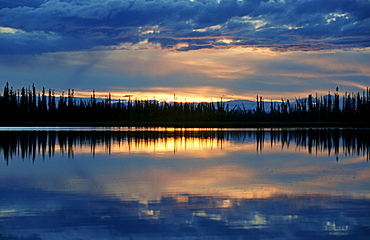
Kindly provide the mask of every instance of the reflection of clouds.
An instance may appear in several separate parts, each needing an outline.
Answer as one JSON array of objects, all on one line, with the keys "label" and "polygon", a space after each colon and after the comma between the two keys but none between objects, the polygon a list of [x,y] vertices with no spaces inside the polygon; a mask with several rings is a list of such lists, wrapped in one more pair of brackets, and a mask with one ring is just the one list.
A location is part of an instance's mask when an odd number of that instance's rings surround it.
[{"label": "reflection of clouds", "polygon": [[[47,134],[47,132],[21,132],[19,136],[24,142],[20,145],[16,135],[5,135],[2,144],[4,155],[9,154],[6,149],[20,149],[11,154],[8,168],[3,169],[3,179],[15,186],[23,184],[35,185],[41,189],[46,189],[50,191],[89,192],[126,199],[134,199],[142,201],[157,200],[162,193],[221,194],[235,198],[267,198],[276,194],[319,193],[326,191],[334,194],[369,195],[367,184],[370,174],[366,164],[366,152],[362,155],[361,150],[366,151],[367,138],[362,139],[359,131],[354,139],[353,132],[331,131],[235,131],[224,132],[197,130],[186,132],[172,130],[168,132],[164,131],[82,132],[60,132]],[[31,172],[16,158],[27,158],[28,154],[34,157],[36,167]],[[53,157],[44,163],[40,158],[48,153],[42,150],[53,149]],[[67,161],[59,152],[67,153],[74,158]],[[334,145],[344,149],[339,154]],[[348,152],[359,157],[345,156]],[[333,157],[327,156],[332,148]],[[335,140],[337,135],[343,140]],[[15,154],[25,152],[25,156]],[[341,157],[336,161],[337,153]],[[95,160],[90,161],[93,155]]]},{"label": "reflection of clouds", "polygon": [[[258,170],[244,167],[239,165],[216,165],[212,164],[212,166],[205,166],[202,168],[189,168],[182,170],[170,169],[172,168],[163,169],[154,167],[146,170],[120,168],[108,169],[109,173],[105,171],[96,173],[95,169],[90,170],[86,169],[86,176],[79,176],[75,171],[59,173],[57,172],[51,174],[43,173],[42,176],[35,176],[29,175],[23,176],[19,184],[29,185],[52,192],[56,191],[80,193],[91,193],[100,194],[117,197],[123,200],[137,200],[141,202],[146,202],[158,199],[163,193],[187,193],[203,195],[219,195],[228,196],[234,198],[266,198],[278,193],[286,193],[287,191],[284,186],[280,186],[273,182],[260,183],[261,179]],[[10,178],[5,180],[13,185],[18,186],[15,182],[18,177],[13,175],[11,180]],[[227,201],[218,202],[218,207],[228,207],[231,203]],[[182,197],[177,200],[187,202],[188,198]]]},{"label": "reflection of clouds", "polygon": [[337,164],[342,165],[344,166],[342,167],[350,166],[356,164],[363,164],[365,159],[365,156],[345,156],[347,157],[343,158],[338,159],[338,160]]},{"label": "reflection of clouds", "polygon": [[[366,181],[370,180],[370,169],[366,169],[362,170],[354,177],[358,180],[362,181]],[[370,190],[369,193],[370,195]]]},{"label": "reflection of clouds", "polygon": [[[164,169],[152,169],[140,171],[132,171],[128,172],[122,171],[111,173],[117,181],[113,183],[102,175],[100,181],[109,189],[108,191],[124,199],[126,194],[130,192],[138,194],[152,193],[156,192],[158,197],[161,193],[170,192],[205,194],[216,194],[229,195],[234,197],[271,196],[274,192],[274,187],[259,188],[255,186],[249,186],[249,190],[247,183],[253,181],[255,174],[251,169],[235,165],[217,165],[215,166],[205,167],[201,169],[176,170]],[[220,205],[228,204],[224,202]],[[256,187],[255,191],[252,187]]]},{"label": "reflection of clouds", "polygon": [[[338,235],[350,237],[367,236],[369,219],[367,215],[369,201],[365,199],[357,199],[327,195],[276,195],[263,199],[236,199],[218,195],[172,194],[160,194],[158,200],[144,203],[134,200],[125,201],[103,197],[92,194],[75,194],[53,193],[37,190],[37,195],[24,201],[23,197],[29,195],[29,190],[18,189],[18,195],[13,195],[14,190],[2,189],[11,194],[3,196],[5,200],[4,210],[0,212],[0,218],[3,228],[2,234],[16,233],[24,236],[31,233],[38,236],[42,239],[58,239],[62,236],[66,239],[72,236],[77,238],[102,239],[108,236],[140,238],[160,239],[167,236],[165,239],[181,238],[214,239],[214,236],[222,236],[216,239],[234,238],[249,236],[258,236],[265,240],[277,235],[285,239],[302,235],[302,231],[310,238],[320,237],[325,238],[331,235]],[[45,216],[54,220],[45,222]],[[32,225],[28,222],[32,216]],[[40,201],[49,205],[45,207]]]},{"label": "reflection of clouds", "polygon": [[229,226],[233,229],[260,229],[268,227],[268,226],[270,223],[267,219],[265,215],[261,215],[263,214],[257,212],[248,219],[238,220],[234,220],[228,221],[228,226]]},{"label": "reflection of clouds", "polygon": [[[13,175],[9,182],[27,184],[49,191],[57,191],[81,193],[95,193],[100,195],[111,196],[124,200],[136,200],[144,203],[159,199],[163,193],[186,193],[202,195],[221,195],[231,198],[242,199],[269,198],[277,194],[320,194],[324,192],[333,195],[350,195],[360,197],[370,198],[370,193],[367,186],[370,177],[370,169],[365,169],[334,167],[330,164],[315,164],[315,166],[302,166],[302,161],[298,162],[287,159],[288,154],[280,157],[275,157],[268,161],[264,160],[264,165],[247,167],[240,163],[229,164],[211,161],[200,168],[188,166],[194,163],[181,161],[175,164],[186,168],[166,166],[160,167],[153,166],[149,168],[136,167],[112,166],[104,170],[86,168],[86,176],[80,176],[75,171],[49,174],[44,173],[39,177],[35,177],[29,174],[22,174],[22,180],[15,180],[19,178]],[[227,207],[232,203],[228,201],[218,202],[219,207]],[[188,202],[188,197],[179,195],[177,202]],[[277,161],[284,161],[286,164],[271,164]],[[228,156],[232,158],[233,154]]]},{"label": "reflection of clouds", "polygon": [[[365,157],[353,150],[354,156],[343,156],[337,161],[329,156],[323,147],[323,154],[309,154],[302,141],[303,137],[298,133],[279,132],[275,134],[261,131],[239,132],[193,132],[184,135],[174,131],[157,133],[145,131],[133,133],[92,132],[62,133],[54,148],[54,157],[42,160],[42,151],[37,154],[38,149],[48,148],[47,133],[35,133],[23,135],[24,145],[10,145],[12,150],[35,152],[35,161],[22,161],[22,155],[14,155],[6,166],[0,168],[0,188],[1,192],[0,219],[3,234],[16,235],[20,239],[31,234],[41,239],[76,238],[102,239],[112,235],[118,238],[159,239],[188,238],[207,239],[215,237],[235,239],[256,236],[266,240],[278,235],[283,239],[294,238],[303,234],[309,238],[326,238],[332,235],[353,238],[369,235],[369,220],[368,215],[370,194],[368,184],[370,176],[370,170]],[[316,139],[318,146],[327,146],[328,131]],[[74,158],[67,159],[59,151],[69,152],[68,148],[73,148]],[[11,137],[3,135],[4,141],[0,141],[1,147],[6,147]],[[366,142],[357,141],[364,144],[347,146],[367,146]],[[348,139],[359,139],[357,134]],[[90,154],[94,145],[95,155]],[[265,147],[257,151],[261,143]],[[275,139],[272,145],[268,139]]]},{"label": "reflection of clouds", "polygon": [[298,166],[292,167],[288,167],[276,170],[277,173],[290,177],[291,175],[294,180],[292,182],[292,189],[306,191],[311,194],[320,194],[323,192],[329,192],[333,195],[343,195],[350,194],[357,197],[361,197],[370,198],[370,191],[366,184],[370,179],[370,169],[353,168],[353,166],[350,168],[335,167],[335,168],[325,165],[312,167],[313,166],[308,166],[302,167]]}]

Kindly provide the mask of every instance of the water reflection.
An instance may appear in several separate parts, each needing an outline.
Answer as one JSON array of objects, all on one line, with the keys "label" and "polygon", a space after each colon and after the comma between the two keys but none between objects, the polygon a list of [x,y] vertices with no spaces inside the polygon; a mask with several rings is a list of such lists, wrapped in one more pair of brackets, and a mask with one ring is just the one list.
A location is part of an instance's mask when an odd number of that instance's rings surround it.
[{"label": "water reflection", "polygon": [[220,196],[204,196],[184,194],[163,194],[159,200],[144,204],[137,201],[122,201],[94,196],[58,194],[47,192],[39,192],[30,196],[31,192],[19,190],[10,190],[4,199],[9,204],[3,204],[0,217],[3,230],[0,236],[6,239],[339,239],[367,239],[370,233],[369,222],[369,200],[327,196],[293,196],[281,195],[262,200],[258,199],[249,200],[224,198]]},{"label": "water reflection", "polygon": [[127,130],[109,131],[68,131],[47,129],[49,131],[0,131],[0,239],[185,239],[366,239],[370,234],[370,175],[368,130],[340,130],[336,129],[219,131],[213,130],[185,130],[167,131],[161,130],[131,131]]},{"label": "water reflection", "polygon": [[221,150],[227,148],[237,147],[259,152],[279,149],[283,150],[290,148],[300,152],[304,151],[313,154],[325,153],[337,157],[341,154],[363,156],[369,161],[370,155],[369,147],[370,143],[369,131],[361,130],[345,130],[312,129],[308,130],[275,130],[267,131],[263,130],[257,131],[138,131],[21,131],[8,131],[0,132],[0,150],[7,164],[13,157],[35,161],[37,155],[51,158],[57,151],[72,158],[76,152],[91,152],[93,155],[98,152],[104,152],[110,154],[116,152],[153,152],[168,151],[172,152],[211,149]]}]

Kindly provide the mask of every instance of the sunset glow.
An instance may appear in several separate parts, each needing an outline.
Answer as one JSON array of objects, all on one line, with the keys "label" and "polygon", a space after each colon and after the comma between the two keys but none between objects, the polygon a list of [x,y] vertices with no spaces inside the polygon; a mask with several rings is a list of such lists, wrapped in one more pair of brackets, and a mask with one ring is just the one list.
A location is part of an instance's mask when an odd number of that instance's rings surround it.
[{"label": "sunset glow", "polygon": [[[287,1],[220,1],[209,0],[199,1],[120,1],[113,5],[108,0],[96,1],[64,1],[58,0],[38,1],[31,3],[23,2],[0,5],[0,78],[3,83],[9,82],[16,89],[34,84],[39,89],[43,87],[53,89],[60,93],[74,88],[77,97],[89,96],[94,88],[99,98],[110,94],[116,99],[131,95],[135,98],[174,101],[174,93],[178,101],[209,101],[245,99],[254,100],[257,94],[268,100],[293,99],[297,97],[306,97],[310,94],[334,92],[337,86],[342,92],[358,92],[368,86],[370,57],[368,28],[369,24],[369,1],[360,0],[345,4],[330,4],[319,0],[291,2]],[[70,22],[65,23],[63,18],[68,18]]]},{"label": "sunset glow", "polygon": [[370,235],[370,164],[370,0],[45,0],[1,0],[0,5],[0,181],[0,239],[154,239],[322,239],[364,239]]}]

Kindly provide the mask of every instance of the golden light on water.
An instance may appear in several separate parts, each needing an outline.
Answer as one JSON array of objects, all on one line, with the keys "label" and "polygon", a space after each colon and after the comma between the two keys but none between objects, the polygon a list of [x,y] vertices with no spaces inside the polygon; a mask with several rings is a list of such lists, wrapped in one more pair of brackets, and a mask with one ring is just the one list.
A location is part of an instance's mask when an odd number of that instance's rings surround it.
[{"label": "golden light on water", "polygon": [[[31,146],[17,144],[10,149],[18,149],[19,157],[31,158],[42,155],[43,161],[39,159],[32,164],[42,167],[43,174],[35,174],[36,180],[28,181],[34,173],[28,169],[19,176],[31,184],[37,182],[37,187],[49,191],[55,191],[80,193],[94,193],[129,201],[134,200],[143,203],[158,201],[167,194],[179,195],[184,194],[221,197],[231,199],[257,199],[272,198],[277,195],[319,194],[324,191],[333,195],[351,194],[355,196],[368,197],[369,193],[366,189],[370,174],[368,169],[354,166],[360,166],[367,162],[367,150],[361,151],[362,147],[349,151],[354,142],[345,142],[343,136],[336,147],[326,148],[333,139],[326,134],[312,133],[307,135],[297,131],[242,131],[238,130],[222,132],[209,129],[161,129],[139,128],[132,132],[126,128],[115,128],[110,131],[78,131],[73,134],[64,131],[53,135],[29,133]],[[10,159],[8,168],[16,167],[17,162]],[[221,202],[220,208],[228,207],[228,202]],[[44,171],[49,167],[59,170]],[[183,203],[186,198],[179,198]],[[68,155],[68,161],[64,159]]]},{"label": "golden light on water", "polygon": [[67,145],[59,146],[61,145],[56,145],[55,150],[57,152],[75,152],[89,154],[93,153],[96,154],[104,154],[108,153],[113,155],[128,154],[154,154],[158,155],[163,154],[168,154],[172,155],[178,153],[187,156],[194,154],[199,158],[206,158],[210,155],[220,155],[218,156],[226,155],[228,151],[235,150],[242,150],[246,151],[251,150],[255,150],[255,144],[244,144],[236,145],[226,140],[213,138],[183,137],[172,137],[153,139],[126,139],[123,141],[114,141],[104,144],[91,145],[89,144],[84,145],[84,144],[71,147]]}]

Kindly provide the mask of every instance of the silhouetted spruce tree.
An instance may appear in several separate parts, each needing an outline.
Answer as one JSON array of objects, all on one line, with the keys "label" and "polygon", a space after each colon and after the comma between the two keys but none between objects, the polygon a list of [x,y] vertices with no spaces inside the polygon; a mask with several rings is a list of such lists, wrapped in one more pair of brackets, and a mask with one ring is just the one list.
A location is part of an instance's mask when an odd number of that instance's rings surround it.
[{"label": "silhouetted spruce tree", "polygon": [[365,121],[370,122],[370,92],[368,88],[361,93],[344,93],[341,107],[338,87],[332,96],[330,92],[325,96],[320,96],[316,93],[315,99],[310,93],[307,99],[296,98],[294,104],[287,100],[281,99],[281,103],[270,101],[270,112],[265,112],[263,96],[256,96],[256,108],[252,110],[247,110],[244,105],[233,107],[230,111],[228,105],[224,106],[224,102],[203,102],[199,103],[177,102],[174,94],[174,102],[170,103],[164,101],[148,100],[141,100],[137,98],[132,101],[130,96],[128,102],[113,102],[110,92],[103,100],[97,100],[94,89],[89,101],[81,98],[77,104],[73,89],[68,89],[67,98],[62,91],[57,105],[54,92],[50,89],[47,97],[45,87],[38,93],[34,84],[30,87],[19,90],[15,90],[7,83],[4,88],[3,94],[0,98],[1,121],[19,120],[24,121],[105,121],[117,120],[134,121],[353,121]]}]

